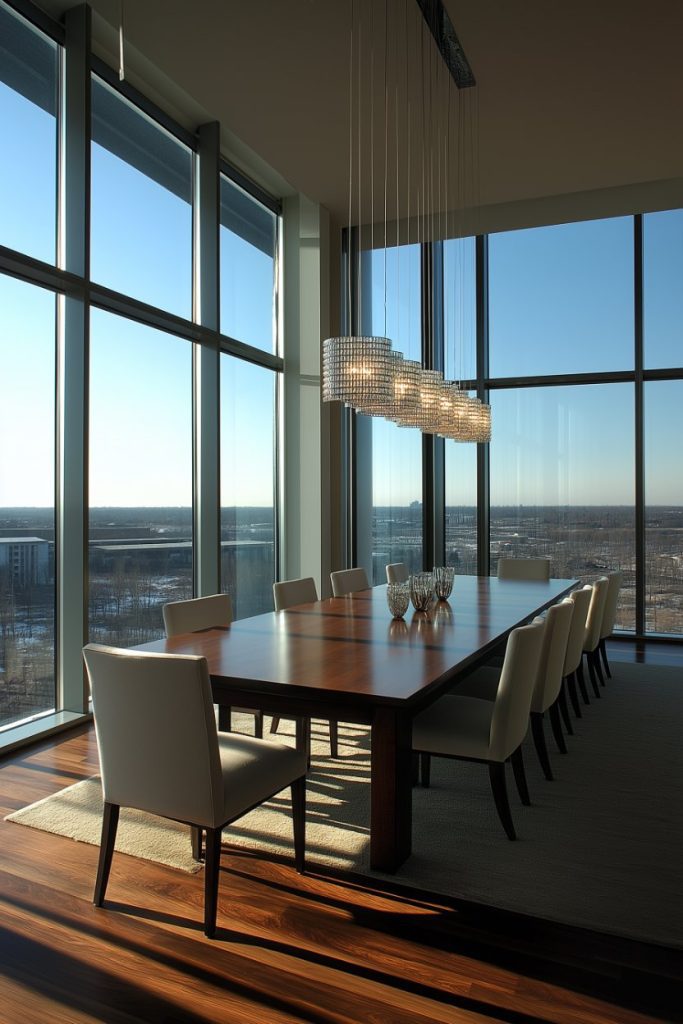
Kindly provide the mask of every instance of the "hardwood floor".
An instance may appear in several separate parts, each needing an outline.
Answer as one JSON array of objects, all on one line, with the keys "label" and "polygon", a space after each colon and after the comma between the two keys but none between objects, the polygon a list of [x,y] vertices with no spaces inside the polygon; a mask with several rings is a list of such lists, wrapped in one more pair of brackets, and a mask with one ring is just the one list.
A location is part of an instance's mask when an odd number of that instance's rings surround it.
[{"label": "hardwood floor", "polygon": [[[122,855],[115,855],[105,909],[91,905],[98,849],[4,821],[0,822],[0,1022],[37,1022],[274,1022],[469,1022],[633,1024],[656,1020],[683,1020],[682,954],[473,905],[436,900],[398,887],[383,888],[365,879],[311,873],[298,877],[290,863],[267,861],[248,854],[223,852],[216,942],[202,936],[202,878]],[[97,772],[98,760],[92,728],[84,728],[9,757],[0,763],[0,816]],[[629,653],[622,645],[611,645],[609,655],[617,659]]]}]

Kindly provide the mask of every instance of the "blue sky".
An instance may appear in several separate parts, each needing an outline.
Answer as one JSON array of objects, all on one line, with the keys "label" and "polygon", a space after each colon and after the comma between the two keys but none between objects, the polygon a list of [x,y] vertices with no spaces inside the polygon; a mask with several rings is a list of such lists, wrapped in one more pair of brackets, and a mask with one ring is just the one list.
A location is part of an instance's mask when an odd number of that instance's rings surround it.
[{"label": "blue sky", "polygon": [[[633,311],[632,219],[618,219],[493,235],[490,241],[491,372],[500,376],[633,369]],[[191,344],[95,310],[92,319],[91,503],[95,505],[188,505],[191,499]],[[524,395],[504,390],[493,396],[492,499],[493,504],[631,504],[633,500],[633,386],[621,384],[529,389]],[[93,150],[92,273],[95,280],[190,319],[192,214],[188,204],[96,145]],[[0,505],[49,505],[53,502],[55,302],[49,292],[0,277],[0,379],[3,384],[2,430],[6,440],[0,448]],[[0,161],[0,242],[52,263],[55,258],[55,121],[46,113],[0,85],[0,122],[7,156]],[[267,370],[222,357],[222,503],[270,504],[273,494],[273,377]],[[648,367],[680,366],[683,361],[683,211],[645,217],[645,348]],[[221,323],[225,332],[268,351],[273,346],[272,259],[223,227],[221,231]],[[386,328],[383,250],[374,253],[372,283],[364,300],[373,333],[387,333],[396,348],[412,358],[420,357],[419,248],[414,244],[386,254]],[[680,465],[683,382],[652,382],[645,387],[647,500],[653,504],[683,504],[683,475],[670,469]],[[466,239],[446,245],[446,355],[448,376],[466,377],[473,373],[475,340],[473,244]],[[376,419],[373,426],[375,504],[406,504],[421,497],[420,435]],[[447,503],[470,504],[475,502],[475,447],[447,443]]]}]

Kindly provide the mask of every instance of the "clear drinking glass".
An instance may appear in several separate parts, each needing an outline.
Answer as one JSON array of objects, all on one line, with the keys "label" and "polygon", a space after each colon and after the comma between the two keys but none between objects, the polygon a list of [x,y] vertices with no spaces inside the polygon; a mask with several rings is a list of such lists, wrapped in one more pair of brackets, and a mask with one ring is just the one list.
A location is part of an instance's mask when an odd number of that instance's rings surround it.
[{"label": "clear drinking glass", "polygon": [[453,586],[455,571],[453,567],[447,566],[434,567],[433,572],[434,588],[436,596],[439,600],[445,600],[450,596]]},{"label": "clear drinking glass", "polygon": [[410,579],[410,598],[416,611],[426,611],[431,603],[434,592],[434,583],[432,573],[426,572],[422,572],[411,575]]},{"label": "clear drinking glass", "polygon": [[392,582],[387,584],[387,602],[390,611],[394,619],[401,619],[404,615],[408,608],[410,597],[410,588],[408,582]]}]

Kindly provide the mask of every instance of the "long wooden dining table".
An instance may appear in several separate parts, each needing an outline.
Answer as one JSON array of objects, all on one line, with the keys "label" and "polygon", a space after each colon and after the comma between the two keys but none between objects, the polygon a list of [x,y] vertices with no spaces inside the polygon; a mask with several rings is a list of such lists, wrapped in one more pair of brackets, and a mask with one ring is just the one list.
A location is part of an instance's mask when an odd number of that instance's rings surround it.
[{"label": "long wooden dining table", "polygon": [[392,620],[387,606],[385,586],[236,621],[229,626],[159,640],[139,646],[139,650],[206,656],[216,704],[254,708],[285,717],[320,718],[371,726],[371,867],[393,873],[411,853],[412,782],[411,727],[413,716],[452,687],[506,639],[510,631],[551,605],[576,586],[577,580],[555,579],[546,582],[501,580],[493,577],[456,576],[449,601],[435,603],[427,613],[408,612],[404,620]]}]

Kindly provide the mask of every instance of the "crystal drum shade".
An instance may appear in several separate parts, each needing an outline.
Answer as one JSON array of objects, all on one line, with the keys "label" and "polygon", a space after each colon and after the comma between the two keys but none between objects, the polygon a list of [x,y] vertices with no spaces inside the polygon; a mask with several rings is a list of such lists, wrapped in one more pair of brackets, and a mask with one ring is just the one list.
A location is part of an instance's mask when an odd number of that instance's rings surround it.
[{"label": "crystal drum shade", "polygon": [[323,344],[323,401],[341,401],[361,412],[388,405],[392,396],[392,369],[394,364],[389,338],[365,336],[341,336],[326,339]]}]

